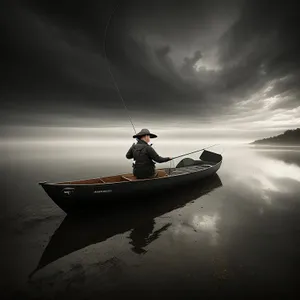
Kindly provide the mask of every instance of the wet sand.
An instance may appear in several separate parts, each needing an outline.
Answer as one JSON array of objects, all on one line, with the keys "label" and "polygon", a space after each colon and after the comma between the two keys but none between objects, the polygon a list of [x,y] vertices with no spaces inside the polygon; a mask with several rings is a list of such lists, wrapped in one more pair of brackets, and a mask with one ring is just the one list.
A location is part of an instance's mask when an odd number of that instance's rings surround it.
[{"label": "wet sand", "polygon": [[[240,147],[229,146],[222,148],[224,160],[218,175],[201,181],[196,185],[178,189],[160,196],[151,203],[112,209],[108,211],[99,211],[75,217],[68,216],[54,204],[36,183],[43,180],[56,181],[108,175],[130,170],[131,165],[122,155],[127,145],[113,153],[103,148],[90,148],[66,149],[57,147],[24,145],[16,147],[1,147],[1,187],[2,193],[0,218],[2,242],[1,253],[2,279],[1,284],[2,298],[11,297],[22,299],[88,299],[99,298],[106,299],[126,297],[145,299],[175,298],[186,299],[208,297],[216,298],[237,297],[241,299],[267,297],[279,299],[296,299],[300,258],[300,148],[284,147]],[[162,149],[158,152],[165,153],[177,154],[176,149]],[[197,149],[199,145],[189,145],[187,151]]]}]

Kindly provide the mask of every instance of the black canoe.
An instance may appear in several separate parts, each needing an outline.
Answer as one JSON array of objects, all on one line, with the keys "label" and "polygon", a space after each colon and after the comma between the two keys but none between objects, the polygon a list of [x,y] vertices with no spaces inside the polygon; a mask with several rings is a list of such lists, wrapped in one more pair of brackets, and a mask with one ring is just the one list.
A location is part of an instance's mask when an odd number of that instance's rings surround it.
[{"label": "black canoe", "polygon": [[141,202],[134,206],[126,206],[121,211],[120,209],[95,211],[90,211],[85,214],[68,214],[54,233],[44,251],[36,268],[31,274],[31,276],[39,270],[53,262],[74,252],[94,244],[98,244],[116,235],[131,231],[128,237],[131,245],[131,250],[138,254],[145,253],[149,244],[159,237],[162,232],[167,229],[172,224],[168,223],[156,229],[156,223],[155,219],[176,209],[181,208],[207,194],[222,186],[221,180],[216,173],[210,177],[199,180],[196,184],[192,182],[183,186],[176,186],[166,193],[158,195],[155,199],[155,201]]},{"label": "black canoe", "polygon": [[167,168],[158,170],[159,177],[148,179],[137,179],[131,174],[122,174],[114,176],[55,183],[41,182],[39,183],[51,199],[63,210],[67,213],[73,212],[84,209],[93,207],[100,204],[102,207],[108,205],[117,203],[121,204],[130,201],[140,201],[148,198],[156,194],[179,185],[186,184],[212,175],[220,168],[222,161],[222,156],[216,153],[204,150],[199,160],[194,160],[190,158],[186,158],[180,161],[175,168]]}]

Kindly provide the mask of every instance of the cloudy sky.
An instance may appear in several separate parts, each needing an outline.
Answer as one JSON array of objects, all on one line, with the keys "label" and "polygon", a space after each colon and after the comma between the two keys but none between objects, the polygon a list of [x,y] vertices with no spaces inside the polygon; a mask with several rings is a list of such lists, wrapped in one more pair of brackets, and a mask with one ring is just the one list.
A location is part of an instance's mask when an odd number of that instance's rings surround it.
[{"label": "cloudy sky", "polygon": [[251,138],[267,136],[300,126],[300,55],[300,24],[295,1],[210,0],[204,1],[180,0],[146,1],[100,1],[87,0],[83,2],[73,1],[7,1],[0,3],[2,49],[1,62],[0,120],[1,134],[9,135],[18,132],[24,134],[24,128],[87,128],[120,127],[132,134],[132,129],[122,103],[112,83],[104,56],[103,46],[105,26],[112,12],[116,8],[107,33],[106,46],[108,58],[119,87],[137,129],[148,127],[158,130],[195,130],[217,133],[224,136],[243,136]]}]

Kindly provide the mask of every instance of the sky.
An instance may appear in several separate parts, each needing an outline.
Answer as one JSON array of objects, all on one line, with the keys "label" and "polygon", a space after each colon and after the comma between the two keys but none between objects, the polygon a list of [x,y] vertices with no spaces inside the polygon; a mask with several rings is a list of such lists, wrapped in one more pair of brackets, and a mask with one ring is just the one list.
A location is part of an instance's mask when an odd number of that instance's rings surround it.
[{"label": "sky", "polygon": [[[208,1],[177,0],[151,1],[83,1],[6,1],[0,3],[2,52],[1,60],[0,123],[0,137],[23,136],[57,135],[66,128],[74,135],[84,131],[107,128],[113,128],[117,131],[131,136],[133,132],[126,112],[108,71],[109,65],[137,130],[145,127],[160,132],[179,133],[191,136],[197,135],[252,139],[265,137],[281,133],[285,130],[300,127],[300,57],[300,24],[295,1],[212,0]],[[112,18],[107,31],[106,46],[107,61],[104,52],[104,32],[111,14]]]}]

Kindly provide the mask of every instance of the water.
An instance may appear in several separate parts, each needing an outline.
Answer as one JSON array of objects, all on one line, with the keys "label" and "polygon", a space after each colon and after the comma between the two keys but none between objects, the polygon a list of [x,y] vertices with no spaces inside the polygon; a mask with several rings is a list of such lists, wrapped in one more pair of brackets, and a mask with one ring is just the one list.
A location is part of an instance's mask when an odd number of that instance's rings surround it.
[{"label": "water", "polygon": [[[164,195],[152,204],[120,210],[116,208],[109,213],[104,212],[79,218],[69,217],[52,202],[36,182],[43,181],[58,181],[110,175],[131,171],[131,164],[124,156],[129,145],[60,145],[50,144],[18,144],[1,146],[1,188],[2,192],[0,221],[1,229],[1,265],[3,277],[1,284],[2,295],[7,297],[43,299],[61,298],[88,299],[101,296],[105,298],[128,296],[135,298],[188,298],[209,296],[222,298],[228,296],[250,297],[269,296],[276,298],[291,299],[297,290],[298,268],[300,264],[300,148],[280,147],[219,146],[211,150],[222,153],[224,160],[218,175],[191,188]],[[173,156],[199,148],[201,144],[188,144],[174,147],[165,145],[156,148],[159,153],[166,156]],[[166,163],[160,166],[170,166]]]}]

